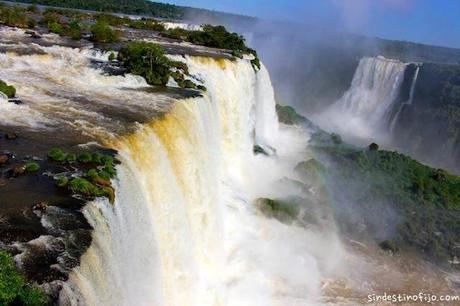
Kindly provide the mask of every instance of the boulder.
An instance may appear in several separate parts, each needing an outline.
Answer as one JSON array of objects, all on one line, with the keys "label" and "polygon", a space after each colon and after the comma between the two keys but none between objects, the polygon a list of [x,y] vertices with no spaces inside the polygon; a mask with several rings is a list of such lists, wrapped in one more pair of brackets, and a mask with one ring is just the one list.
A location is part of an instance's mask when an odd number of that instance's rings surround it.
[{"label": "boulder", "polygon": [[18,165],[13,168],[13,176],[16,177],[25,173],[26,171],[26,165]]},{"label": "boulder", "polygon": [[25,34],[29,35],[32,38],[36,39],[40,39],[42,37],[34,31],[28,30],[24,32],[26,33]]},{"label": "boulder", "polygon": [[10,132],[9,133],[5,133],[5,139],[10,140],[14,140],[18,138],[18,135],[16,133]]},{"label": "boulder", "polygon": [[8,162],[9,158],[7,154],[0,154],[0,165],[6,164]]},{"label": "boulder", "polygon": [[33,210],[44,211],[47,209],[48,205],[48,203],[44,201],[42,201],[32,207]]}]

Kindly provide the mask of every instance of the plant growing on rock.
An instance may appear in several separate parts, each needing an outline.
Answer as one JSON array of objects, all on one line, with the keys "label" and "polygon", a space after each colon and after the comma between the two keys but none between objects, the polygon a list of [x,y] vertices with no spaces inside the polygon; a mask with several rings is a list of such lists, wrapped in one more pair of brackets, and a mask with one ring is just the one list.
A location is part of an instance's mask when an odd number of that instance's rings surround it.
[{"label": "plant growing on rock", "polygon": [[98,21],[93,25],[91,26],[90,31],[91,29],[92,39],[93,41],[99,43],[111,43],[118,42],[120,38],[120,33],[116,30],[112,29],[106,22],[102,21]]},{"label": "plant growing on rock", "polygon": [[4,93],[8,98],[12,98],[15,97],[16,93],[16,91],[15,87],[11,85],[7,85],[4,81],[0,80],[0,92]]},{"label": "plant growing on rock", "polygon": [[299,210],[298,206],[292,203],[278,199],[258,198],[255,203],[259,210],[264,214],[269,217],[277,219],[282,222],[288,222],[292,221],[297,218],[299,214]]},{"label": "plant growing on rock", "polygon": [[54,161],[61,162],[65,161],[67,157],[67,155],[62,149],[58,148],[52,148],[48,153],[48,157]]},{"label": "plant growing on rock", "polygon": [[40,165],[38,163],[31,161],[30,161],[25,164],[25,168],[26,172],[36,172],[40,169]]},{"label": "plant growing on rock", "polygon": [[34,284],[28,283],[16,267],[13,257],[8,253],[4,251],[0,251],[0,305],[14,305],[37,306],[43,306],[48,304],[48,298],[38,286]]},{"label": "plant growing on rock", "polygon": [[166,57],[163,49],[157,44],[145,42],[132,42],[126,47],[121,49],[118,55],[118,59],[123,62],[124,65],[128,72],[144,77],[149,84],[154,85],[160,85],[164,86],[168,81],[170,75],[171,61]]}]

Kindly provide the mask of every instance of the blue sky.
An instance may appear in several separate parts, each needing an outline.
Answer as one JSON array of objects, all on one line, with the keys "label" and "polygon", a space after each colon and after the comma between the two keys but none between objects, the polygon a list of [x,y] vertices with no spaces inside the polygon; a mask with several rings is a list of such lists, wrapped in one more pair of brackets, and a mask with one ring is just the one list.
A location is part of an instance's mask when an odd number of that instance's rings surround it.
[{"label": "blue sky", "polygon": [[393,39],[412,41],[460,48],[460,0],[284,0],[278,1],[270,0],[155,0],[162,2],[204,8],[272,19],[278,19],[302,22],[346,31],[354,33]]}]

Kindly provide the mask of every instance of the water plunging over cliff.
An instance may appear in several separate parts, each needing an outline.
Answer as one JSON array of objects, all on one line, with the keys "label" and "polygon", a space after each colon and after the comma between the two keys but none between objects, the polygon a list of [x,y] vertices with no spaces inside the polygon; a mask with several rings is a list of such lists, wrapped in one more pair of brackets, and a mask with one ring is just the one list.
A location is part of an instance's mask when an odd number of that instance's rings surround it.
[{"label": "water plunging over cliff", "polygon": [[394,117],[391,121],[390,130],[393,131],[396,124],[398,120],[400,114],[405,104],[406,105],[411,105],[413,100],[415,89],[415,88],[417,81],[420,68],[420,65],[417,65],[413,76],[409,93],[409,97],[407,101],[403,102],[398,109],[398,110]]},{"label": "water plunging over cliff", "polygon": [[379,134],[385,134],[388,128],[389,117],[395,102],[399,94],[404,77],[404,73],[407,66],[406,64],[396,60],[387,59],[380,56],[378,57],[366,57],[361,59],[355,73],[350,87],[341,98],[317,118],[321,126],[340,133],[347,137],[365,140],[373,139]]},{"label": "water plunging over cliff", "polygon": [[[137,131],[110,144],[119,151],[121,161],[116,200],[113,210],[108,203],[95,202],[87,206],[86,215],[95,229],[93,245],[83,257],[81,266],[75,270],[61,297],[61,302],[76,305],[130,305],[201,306],[208,305],[249,306],[284,305],[317,303],[320,295],[320,276],[340,258],[341,246],[333,229],[319,233],[294,225],[287,225],[261,215],[251,202],[261,196],[275,197],[281,195],[275,183],[284,176],[292,176],[292,168],[305,157],[306,138],[279,132],[273,92],[268,74],[264,66],[257,74],[246,60],[231,61],[188,57],[187,63],[192,74],[204,80],[208,91],[203,97],[178,101],[169,113],[160,118],[139,127]],[[256,144],[277,149],[277,157],[254,156],[252,147]]]}]

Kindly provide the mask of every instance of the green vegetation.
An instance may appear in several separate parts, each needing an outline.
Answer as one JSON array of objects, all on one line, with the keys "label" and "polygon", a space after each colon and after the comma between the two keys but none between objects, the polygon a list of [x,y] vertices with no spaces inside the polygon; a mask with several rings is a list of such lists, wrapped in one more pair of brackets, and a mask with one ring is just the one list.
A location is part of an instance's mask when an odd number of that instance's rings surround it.
[{"label": "green vegetation", "polygon": [[304,122],[306,119],[302,116],[297,113],[293,107],[289,106],[284,106],[277,104],[276,106],[276,110],[278,117],[279,122],[290,125],[300,124]]},{"label": "green vegetation", "polygon": [[64,29],[62,25],[56,22],[52,22],[48,24],[48,28],[50,32],[60,35],[63,35],[64,33]]},{"label": "green vegetation", "polygon": [[0,251],[0,305],[13,305],[36,306],[48,305],[48,299],[47,297],[38,286],[28,283],[18,270],[15,265],[13,257],[8,253],[4,251]]},{"label": "green vegetation", "polygon": [[15,97],[16,93],[16,91],[15,87],[11,85],[7,85],[4,81],[0,80],[0,92],[4,93],[8,98],[12,98]]},{"label": "green vegetation", "polygon": [[109,25],[117,27],[124,26],[129,27],[135,29],[139,29],[157,31],[164,31],[165,29],[164,25],[160,22],[153,19],[146,18],[138,19],[133,19],[126,17],[121,17],[110,14],[103,13],[96,16],[97,21],[103,22]]},{"label": "green vegetation", "polygon": [[150,15],[155,17],[177,19],[181,19],[185,16],[185,11],[183,8],[173,5],[153,2],[142,0],[133,0],[129,1],[123,0],[113,0],[109,1],[103,0],[12,0],[15,2],[19,2],[37,4],[59,7],[78,9],[92,10],[104,12],[114,12],[130,14],[146,15]]},{"label": "green vegetation", "polygon": [[62,149],[58,148],[52,148],[48,153],[48,157],[53,160],[58,162],[62,162],[66,160],[67,156],[67,155]]},{"label": "green vegetation", "polygon": [[[331,135],[331,139],[335,146],[336,145],[341,145],[343,141],[342,140],[341,136],[337,134],[333,133]],[[370,148],[374,145],[376,144],[372,144],[371,143]],[[377,148],[378,150],[378,145]]]},{"label": "green vegetation", "polygon": [[172,66],[171,61],[165,56],[164,51],[159,45],[153,43],[143,42],[131,42],[128,46],[120,50],[118,55],[118,59],[123,62],[124,66],[128,72],[144,77],[149,84],[154,85],[166,85],[171,74],[170,69]]},{"label": "green vegetation", "polygon": [[36,172],[40,169],[40,165],[39,164],[35,162],[30,161],[25,164],[25,168],[26,172]]},{"label": "green vegetation", "polygon": [[375,143],[371,143],[369,146],[369,150],[372,151],[378,151],[379,149],[379,145]]},{"label": "green vegetation", "polygon": [[111,43],[118,42],[120,39],[120,33],[116,30],[112,29],[108,24],[102,21],[98,21],[93,25],[91,27],[92,39],[94,42],[103,43]]},{"label": "green vegetation", "polygon": [[27,28],[31,28],[35,27],[35,23],[33,19],[29,18],[26,14],[24,10],[18,7],[11,7],[2,5],[0,8],[0,23],[9,26],[14,27]]},{"label": "green vegetation", "polygon": [[244,37],[236,33],[228,32],[224,26],[213,26],[208,24],[202,25],[202,30],[191,31],[179,28],[175,28],[161,32],[162,35],[169,38],[184,40],[194,44],[215,48],[230,50],[233,56],[241,58],[243,54],[251,54],[255,57],[251,62],[254,68],[260,69],[260,62],[256,51],[246,46]]},{"label": "green vegetation", "polygon": [[64,187],[74,194],[78,194],[87,198],[102,197],[107,197],[112,204],[115,198],[114,191],[110,180],[116,176],[115,162],[114,158],[110,155],[97,152],[83,152],[78,155],[78,157],[73,153],[68,153],[59,148],[54,148],[49,151],[48,156],[51,160],[62,163],[73,163],[78,162],[77,167],[85,174],[81,175],[79,171],[77,177],[68,174],[56,176],[55,181],[56,186],[60,187]]},{"label": "green vegetation", "polygon": [[[317,154],[327,165],[327,170],[321,171],[326,177],[338,203],[354,203],[355,209],[346,208],[352,215],[346,217],[340,216],[340,224],[353,231],[356,218],[361,217],[368,228],[368,232],[372,234],[378,239],[378,233],[389,232],[394,234],[384,240],[391,240],[391,245],[384,243],[382,247],[395,250],[399,247],[411,247],[419,249],[427,256],[445,263],[460,254],[455,246],[460,235],[460,178],[441,169],[435,169],[422,164],[405,155],[390,151],[378,150],[378,145],[374,144],[365,149],[359,149],[344,144],[336,145],[324,140],[324,134],[313,138],[312,143]],[[388,210],[399,216],[388,222],[381,222],[388,215]],[[394,223],[396,224],[394,230],[388,227]]]},{"label": "green vegetation", "polygon": [[264,214],[269,217],[277,219],[282,222],[289,222],[297,218],[299,214],[299,209],[297,205],[288,201],[284,201],[279,199],[258,198],[255,203],[259,210]]},{"label": "green vegetation", "polygon": [[257,145],[256,144],[253,148],[253,153],[257,155],[258,154],[268,155],[268,154],[261,146]]},{"label": "green vegetation", "polygon": [[116,58],[115,54],[112,52],[109,54],[108,60],[110,61],[114,61]]},{"label": "green vegetation", "polygon": [[61,175],[57,177],[56,178],[56,185],[59,187],[66,187],[69,182],[69,179],[65,176]]}]

